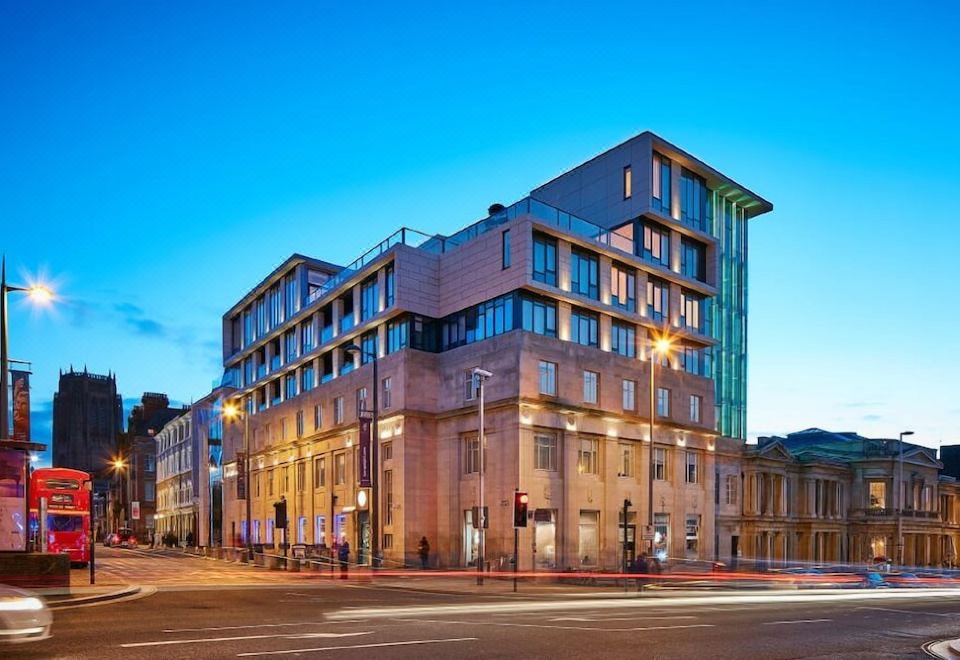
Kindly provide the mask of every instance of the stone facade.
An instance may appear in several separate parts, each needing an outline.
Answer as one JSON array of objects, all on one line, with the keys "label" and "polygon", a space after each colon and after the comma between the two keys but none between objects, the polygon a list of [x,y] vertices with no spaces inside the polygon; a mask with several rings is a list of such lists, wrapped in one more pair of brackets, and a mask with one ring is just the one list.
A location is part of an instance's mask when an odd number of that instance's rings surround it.
[{"label": "stone facade", "polygon": [[198,541],[200,503],[199,496],[201,490],[199,456],[199,445],[194,442],[192,413],[188,411],[166,423],[155,437],[157,452],[156,466],[157,498],[155,531],[162,536],[170,532],[181,542]]}]

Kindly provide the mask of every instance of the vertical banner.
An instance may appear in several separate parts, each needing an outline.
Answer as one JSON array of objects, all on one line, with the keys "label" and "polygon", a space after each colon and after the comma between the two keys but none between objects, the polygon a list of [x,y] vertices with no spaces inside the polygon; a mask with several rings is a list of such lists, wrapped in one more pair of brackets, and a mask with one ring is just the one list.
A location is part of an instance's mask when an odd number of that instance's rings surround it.
[{"label": "vertical banner", "polygon": [[243,452],[237,452],[237,500],[246,500],[247,494],[246,454]]},{"label": "vertical banner", "polygon": [[131,520],[140,520],[140,514],[141,513],[140,506],[140,501],[131,501]]},{"label": "vertical banner", "polygon": [[367,488],[371,487],[371,420],[368,418],[361,418],[359,425],[359,488]]},{"label": "vertical banner", "polygon": [[29,381],[30,372],[17,370],[11,370],[13,389],[13,439],[20,441],[30,441],[30,404]]}]

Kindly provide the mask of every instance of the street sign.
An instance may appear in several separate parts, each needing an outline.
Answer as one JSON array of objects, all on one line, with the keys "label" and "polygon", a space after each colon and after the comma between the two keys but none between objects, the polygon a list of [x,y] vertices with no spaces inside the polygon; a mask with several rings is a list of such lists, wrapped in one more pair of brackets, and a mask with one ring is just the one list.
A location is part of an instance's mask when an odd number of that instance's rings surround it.
[{"label": "street sign", "polygon": [[653,541],[655,537],[654,527],[650,525],[644,525],[642,533],[641,540],[646,541]]}]

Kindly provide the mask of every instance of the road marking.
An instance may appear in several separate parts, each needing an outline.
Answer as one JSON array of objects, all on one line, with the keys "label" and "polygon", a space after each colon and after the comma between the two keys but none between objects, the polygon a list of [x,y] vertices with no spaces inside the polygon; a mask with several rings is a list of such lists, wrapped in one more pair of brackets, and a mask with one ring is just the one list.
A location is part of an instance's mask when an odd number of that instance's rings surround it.
[{"label": "road marking", "polygon": [[410,621],[422,623],[451,624],[466,626],[477,625],[508,627],[536,628],[566,630],[575,630],[595,632],[631,632],[696,628],[715,627],[715,624],[690,624],[655,626],[643,626],[624,628],[611,628],[576,626],[570,626],[522,623],[475,621],[464,621],[417,619],[396,619],[400,621]]},{"label": "road marking", "polygon": [[833,619],[810,619],[792,620],[788,620],[768,622],[763,622],[763,625],[772,625],[793,624],[814,623],[827,622],[831,622]]},{"label": "road marking", "polygon": [[694,619],[698,617],[690,615],[664,616],[649,616],[639,615],[631,617],[566,617],[559,617],[548,619],[552,622],[568,621],[579,622],[595,622],[616,621],[637,620],[641,619],[648,620],[656,619],[663,620],[688,619]]},{"label": "road marking", "polygon": [[[259,628],[288,627],[318,625],[329,625],[335,622],[299,622],[301,623],[287,623],[246,625],[197,628],[165,629],[161,631],[165,633],[173,633],[196,632],[210,631],[233,630]],[[360,622],[360,620],[352,620],[337,622],[335,623],[353,623]]]},{"label": "road marking", "polygon": [[[208,643],[262,639],[280,638],[293,639],[301,638],[303,635],[291,635],[280,634],[276,635],[256,635],[229,637],[207,638],[180,640],[169,640],[145,642],[121,644],[120,648],[133,648],[202,643]],[[364,631],[362,632],[340,633],[317,633],[311,636],[317,637],[336,638],[357,636],[370,634],[374,631]]]},{"label": "road marking", "polygon": [[237,654],[237,657],[245,657],[269,655],[294,654],[340,650],[359,649],[428,644],[471,641],[477,641],[478,638],[472,637],[458,638],[434,639],[378,643],[324,647],[282,650],[258,652],[250,652]]},{"label": "road marking", "polygon": [[949,613],[939,613],[919,611],[915,611],[896,609],[864,606],[856,609],[862,609],[869,610],[890,612],[894,613],[914,615],[922,615],[942,617],[953,617],[957,614]]}]

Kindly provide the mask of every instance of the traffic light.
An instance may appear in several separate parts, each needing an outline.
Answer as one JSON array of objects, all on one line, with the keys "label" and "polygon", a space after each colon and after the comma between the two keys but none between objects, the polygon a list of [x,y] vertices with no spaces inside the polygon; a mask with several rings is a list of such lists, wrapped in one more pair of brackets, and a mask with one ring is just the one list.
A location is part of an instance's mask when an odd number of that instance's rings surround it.
[{"label": "traffic light", "polygon": [[514,502],[514,519],[513,526],[516,528],[527,527],[528,509],[529,495],[525,492],[515,491]]},{"label": "traffic light", "polygon": [[278,529],[285,529],[287,524],[287,504],[285,499],[281,499],[280,501],[274,503],[275,515],[275,524]]}]

